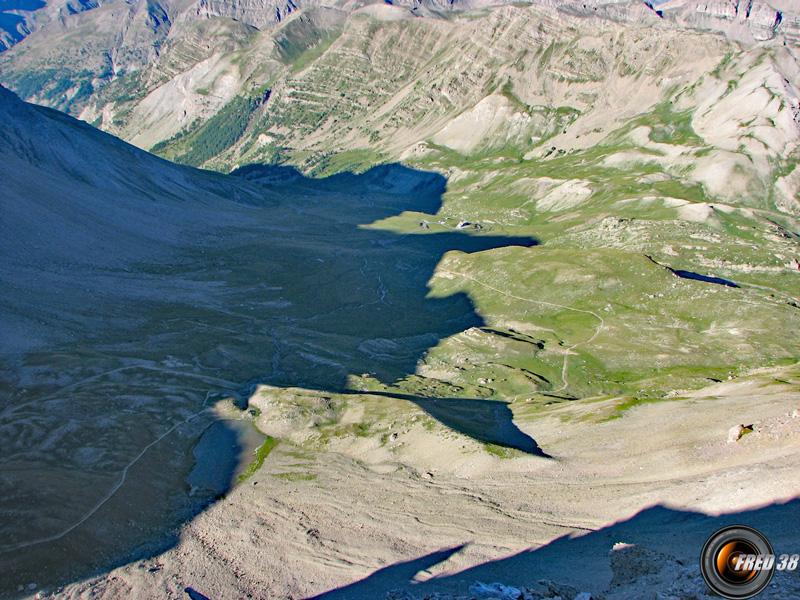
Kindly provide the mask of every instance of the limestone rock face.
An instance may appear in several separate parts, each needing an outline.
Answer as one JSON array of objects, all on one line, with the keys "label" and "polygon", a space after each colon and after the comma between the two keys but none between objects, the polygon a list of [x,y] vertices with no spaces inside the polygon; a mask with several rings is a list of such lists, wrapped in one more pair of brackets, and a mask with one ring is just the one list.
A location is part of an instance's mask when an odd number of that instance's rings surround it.
[{"label": "limestone rock face", "polygon": [[688,0],[672,0],[657,6],[658,12],[665,18],[674,19],[687,26],[718,31],[740,41],[763,42],[774,38],[779,35],[786,35],[791,42],[795,42],[798,29],[798,7],[785,2],[770,2],[763,0],[717,0],[708,2]]},{"label": "limestone rock face", "polygon": [[298,0],[199,0],[197,7],[197,16],[206,18],[217,17],[228,17],[256,27],[260,29],[278,24],[293,12],[311,3]]},{"label": "limestone rock face", "polygon": [[565,14],[587,17],[606,19],[623,22],[647,22],[656,20],[655,15],[646,3],[638,0],[596,0],[563,2],[558,0],[534,0],[533,4],[552,7]]},{"label": "limestone rock face", "polygon": [[[18,43],[33,32],[50,22],[62,20],[101,7],[110,0],[8,0],[0,4],[0,53]],[[142,2],[141,5],[148,5],[152,3]]]},{"label": "limestone rock face", "polygon": [[[350,11],[375,2],[368,0],[346,0],[330,3],[317,0],[170,0],[146,2],[142,0],[127,2],[120,0],[15,0],[0,12],[4,18],[0,20],[0,53],[49,23],[61,20],[111,4],[129,7],[133,13],[142,10],[150,13],[154,26],[170,20],[185,9],[187,18],[229,18],[261,29],[275,26],[297,11],[316,6],[336,6]],[[531,4],[553,8],[566,14],[631,22],[647,21],[656,15],[673,18],[686,25],[717,30],[735,37],[745,37],[758,41],[771,39],[781,32],[795,41],[799,30],[800,10],[789,0],[719,0],[708,2],[692,0],[670,0],[653,8],[653,3],[641,0],[532,0]],[[419,16],[488,8],[510,4],[512,0],[389,0],[386,4],[402,7]]]}]

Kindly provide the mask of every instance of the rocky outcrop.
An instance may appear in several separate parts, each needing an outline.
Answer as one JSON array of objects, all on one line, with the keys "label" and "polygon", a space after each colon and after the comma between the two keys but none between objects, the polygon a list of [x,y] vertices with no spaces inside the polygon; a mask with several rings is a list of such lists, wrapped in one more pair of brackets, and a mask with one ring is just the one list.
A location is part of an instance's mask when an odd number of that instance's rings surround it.
[{"label": "rocky outcrop", "polygon": [[96,8],[100,6],[100,2],[97,0],[68,0],[64,7],[64,8],[68,14],[75,14]]},{"label": "rocky outcrop", "polygon": [[0,5],[0,52],[4,51],[22,40],[44,24],[55,19],[80,13],[97,8],[103,4],[105,0],[8,0]]},{"label": "rocky outcrop", "polygon": [[723,2],[699,3],[695,11],[700,15],[735,22],[746,26],[756,40],[763,41],[774,37],[782,20],[782,13],[763,2],[757,0],[729,1]]},{"label": "rocky outcrop", "polygon": [[655,20],[655,16],[646,3],[639,0],[594,0],[565,2],[556,0],[534,0],[534,4],[545,6],[549,6],[569,15],[600,18],[620,22],[645,22],[651,20]]},{"label": "rocky outcrop", "polygon": [[674,20],[685,26],[718,31],[742,42],[762,42],[773,39],[781,35],[787,35],[793,43],[798,30],[798,17],[800,17],[800,7],[793,3],[770,2],[763,0],[720,0],[708,1],[686,0],[672,0],[653,7],[663,18]]},{"label": "rocky outcrop", "polygon": [[4,23],[0,28],[0,52],[6,50],[29,34],[30,30],[24,18],[18,15],[9,13],[2,13],[4,18]]},{"label": "rocky outcrop", "polygon": [[34,19],[33,17],[34,13],[45,6],[44,0],[33,0],[29,2],[10,2],[0,8],[0,52],[6,50],[23,39],[30,34],[33,27]]},{"label": "rocky outcrop", "polygon": [[216,16],[231,18],[261,29],[273,26],[281,22],[288,16],[302,7],[307,6],[314,2],[301,2],[301,0],[199,0],[197,7],[197,16],[210,17]]},{"label": "rocky outcrop", "polygon": [[[596,143],[606,131],[637,115],[663,95],[662,82],[679,85],[716,69],[735,48],[719,35],[699,35],[686,28],[721,31],[721,23],[751,44],[768,33],[781,14],[775,36],[785,35],[789,12],[760,0],[711,0],[672,0],[653,9],[640,0],[532,0],[533,6],[496,6],[501,0],[399,0],[363,7],[364,0],[324,0],[336,7],[318,5],[322,0],[138,0],[128,6],[120,0],[110,0],[101,8],[65,18],[64,28],[52,24],[0,59],[0,79],[27,98],[75,114],[148,149],[202,124],[237,96],[247,96],[269,81],[273,93],[269,109],[256,111],[240,146],[228,146],[229,153],[215,157],[224,166],[272,160],[276,152],[308,156],[310,161],[349,148],[368,148],[394,157],[425,139],[467,153],[513,146],[529,158],[555,156]],[[789,112],[796,112],[795,93],[787,82],[796,81],[797,65],[790,52],[776,52],[776,61],[725,73],[724,83],[697,96],[702,105],[692,126],[709,143],[734,153],[742,143],[761,162],[792,149],[796,130]],[[694,174],[712,190],[731,186],[722,169],[737,169],[744,160],[720,162],[708,155]],[[67,31],[98,24],[78,45],[53,46]],[[795,179],[784,179],[776,200],[782,206],[794,206]],[[479,19],[442,14],[494,3]],[[24,78],[60,63],[60,72],[42,83]]]}]

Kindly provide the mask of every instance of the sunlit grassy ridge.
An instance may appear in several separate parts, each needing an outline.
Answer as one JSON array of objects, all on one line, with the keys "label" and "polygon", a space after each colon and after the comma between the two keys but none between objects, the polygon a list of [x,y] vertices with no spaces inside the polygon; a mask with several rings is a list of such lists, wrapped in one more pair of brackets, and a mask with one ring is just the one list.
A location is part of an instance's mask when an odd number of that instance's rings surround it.
[{"label": "sunlit grassy ridge", "polygon": [[246,480],[260,469],[266,459],[271,452],[278,444],[278,440],[269,436],[268,435],[263,444],[256,449],[254,459],[238,477],[238,482],[240,483]]},{"label": "sunlit grassy ridge", "polygon": [[[483,73],[481,93],[501,98],[496,106],[510,106],[509,119],[533,119],[529,144],[503,129],[493,130],[471,151],[454,151],[439,134],[423,141],[419,152],[406,155],[404,161],[414,167],[444,173],[450,181],[437,217],[411,212],[362,226],[409,234],[444,232],[468,221],[475,234],[531,235],[543,244],[534,248],[510,248],[471,255],[452,252],[444,258],[430,284],[432,298],[467,292],[489,326],[444,339],[426,355],[415,374],[398,383],[398,388],[413,393],[448,394],[522,401],[621,395],[639,400],[665,397],[684,387],[696,387],[761,366],[789,363],[800,359],[798,340],[777,333],[798,328],[797,275],[789,266],[797,250],[796,219],[777,205],[776,182],[792,175],[796,153],[780,159],[768,158],[769,170],[746,166],[759,160],[752,119],[741,125],[738,153],[727,155],[694,128],[710,110],[698,108],[701,86],[742,80],[742,54],[720,53],[720,61],[698,80],[667,88],[659,101],[613,124],[595,128],[596,141],[565,150],[561,138],[585,112],[562,101],[556,107],[527,102],[524,82]],[[424,40],[413,52],[439,48],[428,60],[429,68],[454,61],[451,51],[436,42],[433,23],[378,24],[362,18],[335,39],[324,36],[306,50],[287,43],[284,61],[303,60],[277,97],[253,113],[228,154],[249,161],[288,161],[319,177],[343,171],[359,172],[393,157],[386,147],[387,122],[373,131],[363,123],[376,121],[366,109],[386,100],[418,58],[409,54],[399,72],[376,73],[385,58],[376,40],[407,44],[412,39]],[[590,85],[606,76],[612,62],[610,55],[582,50],[576,41],[538,46],[532,64],[520,64],[565,86]],[[427,87],[417,80],[412,93],[386,114],[394,127],[418,114],[406,101],[429,93],[434,114],[444,115],[453,107],[436,99],[446,82]],[[703,172],[733,156],[737,162],[723,185]],[[677,277],[675,270],[734,281],[736,288]],[[372,51],[373,63],[361,65],[343,60],[356,47]],[[613,67],[637,80],[645,75],[622,54]],[[327,133],[347,125],[341,139],[345,148],[327,145]],[[320,142],[300,149],[294,142],[302,132]],[[514,30],[520,23],[498,19],[502,26]],[[722,93],[722,100],[736,91],[729,85]],[[253,141],[266,133],[268,143]]]},{"label": "sunlit grassy ridge", "polygon": [[[590,149],[540,159],[520,160],[501,153],[477,158],[436,147],[414,164],[452,174],[439,222],[431,227],[452,227],[463,221],[479,224],[485,232],[534,235],[544,243],[534,248],[510,248],[473,255],[452,252],[442,261],[430,286],[434,296],[466,291],[494,331],[471,331],[444,341],[429,353],[421,370],[465,387],[481,387],[491,396],[513,400],[543,398],[630,395],[637,403],[673,395],[675,390],[701,386],[760,366],[788,364],[800,360],[800,343],[787,333],[800,325],[798,274],[790,268],[790,256],[798,250],[798,237],[781,229],[773,220],[796,222],[758,199],[742,198],[742,205],[761,205],[756,211],[721,203],[691,176],[691,167],[665,167],[664,151],[639,147],[628,135],[638,127],[648,126],[650,142],[684,148],[685,156],[703,155],[708,145],[693,131],[691,111],[676,111],[664,104],[635,118]],[[563,208],[541,210],[548,192],[567,180],[578,180],[588,189],[584,196],[569,193]],[[734,280],[739,288],[680,278],[666,267]],[[419,229],[418,216],[410,214],[379,225],[401,231]],[[637,150],[642,159],[609,165],[609,157]]]}]

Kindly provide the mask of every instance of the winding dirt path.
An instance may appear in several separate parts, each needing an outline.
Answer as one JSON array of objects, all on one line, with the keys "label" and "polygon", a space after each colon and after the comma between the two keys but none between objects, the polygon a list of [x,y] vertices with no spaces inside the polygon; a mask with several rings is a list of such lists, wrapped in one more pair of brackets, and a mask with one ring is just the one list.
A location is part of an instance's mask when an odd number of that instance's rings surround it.
[{"label": "winding dirt path", "polygon": [[560,304],[527,298],[515,295],[486,283],[464,273],[448,270],[442,270],[437,273],[445,273],[466,279],[486,288],[510,298],[525,302],[562,309],[574,312],[588,314],[596,318],[599,322],[593,334],[587,339],[571,345],[564,350],[564,357],[561,374],[562,382],[562,387],[551,391],[555,393],[563,391],[569,386],[568,375],[568,361],[570,353],[579,346],[591,343],[599,334],[605,325],[604,319],[598,314],[593,311],[574,308]]},{"label": "winding dirt path", "polygon": [[155,439],[148,444],[119,472],[117,481],[102,498],[77,521],[58,533],[26,542],[4,546],[0,546],[0,554],[6,553],[41,544],[55,541],[62,538],[81,525],[89,519],[116,494],[126,481],[129,470],[153,447],[180,427],[212,409],[206,405],[211,393],[208,393],[204,402],[204,408],[190,415],[185,419],[174,424]]}]

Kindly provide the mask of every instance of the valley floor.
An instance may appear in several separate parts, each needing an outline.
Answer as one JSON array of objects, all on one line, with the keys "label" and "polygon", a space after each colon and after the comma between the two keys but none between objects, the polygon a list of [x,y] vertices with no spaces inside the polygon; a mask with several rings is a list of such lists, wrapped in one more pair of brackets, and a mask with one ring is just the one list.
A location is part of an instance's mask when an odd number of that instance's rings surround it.
[{"label": "valley floor", "polygon": [[[426,426],[424,413],[405,400],[383,397],[385,434],[344,435],[317,445],[311,427],[278,444],[259,471],[182,529],[178,544],[167,552],[59,590],[58,598],[304,598],[321,594],[325,598],[513,598],[572,598],[585,591],[593,598],[707,598],[698,565],[699,552],[707,536],[726,523],[746,523],[763,530],[778,552],[798,552],[800,523],[800,373],[797,366],[761,371],[685,394],[681,401],[660,401],[632,407],[620,417],[614,400],[583,400],[553,405],[534,418],[514,419],[552,458],[513,451],[500,456],[481,450],[474,440],[438,425]],[[777,574],[763,598],[797,598],[800,594],[800,575]],[[371,398],[368,393],[347,399],[352,418],[369,419]],[[727,440],[730,427],[754,424],[754,432],[733,443]],[[258,390],[250,405],[262,406],[272,390]],[[314,393],[294,389],[300,400]],[[269,422],[259,416],[259,424],[269,432]]]}]

